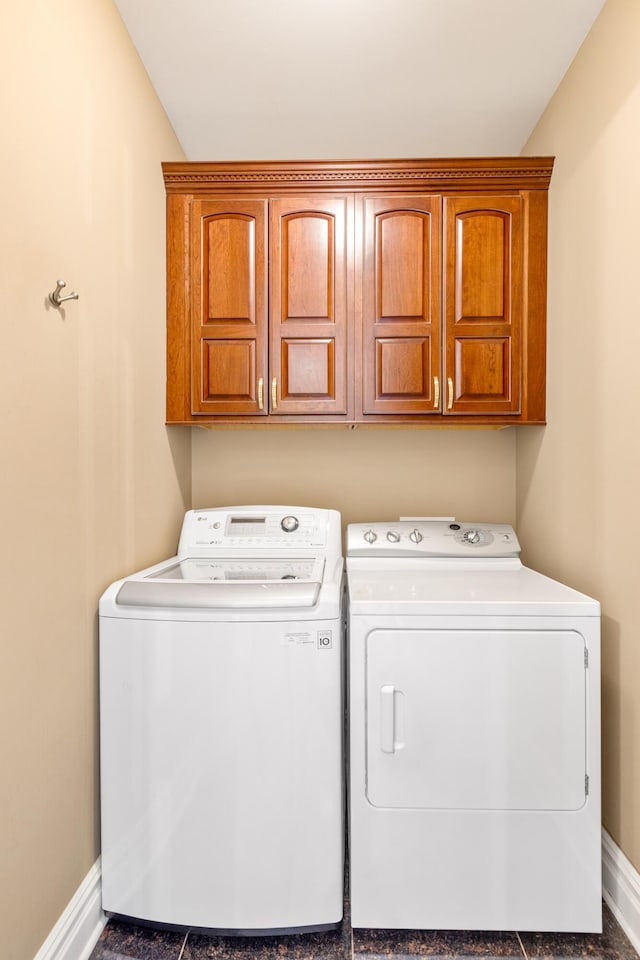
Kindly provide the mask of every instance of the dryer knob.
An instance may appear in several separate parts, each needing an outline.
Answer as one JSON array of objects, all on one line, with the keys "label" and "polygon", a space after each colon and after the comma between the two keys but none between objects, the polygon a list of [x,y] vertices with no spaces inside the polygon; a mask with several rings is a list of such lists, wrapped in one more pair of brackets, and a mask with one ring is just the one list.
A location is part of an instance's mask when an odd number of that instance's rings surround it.
[{"label": "dryer knob", "polygon": [[281,527],[286,533],[293,532],[298,529],[299,525],[298,519],[294,516],[289,515],[283,518],[281,522]]},{"label": "dryer knob", "polygon": [[417,544],[421,542],[424,537],[416,527],[409,535],[411,541]]},{"label": "dryer knob", "polygon": [[377,539],[377,535],[373,529],[368,529],[364,534],[364,538],[370,545]]},{"label": "dryer knob", "polygon": [[469,529],[463,532],[462,538],[463,542],[471,544],[477,543],[481,541],[481,534],[479,530],[473,529]]},{"label": "dryer knob", "polygon": [[387,531],[387,540],[393,543],[397,543],[400,541],[401,537],[400,533],[394,530]]}]

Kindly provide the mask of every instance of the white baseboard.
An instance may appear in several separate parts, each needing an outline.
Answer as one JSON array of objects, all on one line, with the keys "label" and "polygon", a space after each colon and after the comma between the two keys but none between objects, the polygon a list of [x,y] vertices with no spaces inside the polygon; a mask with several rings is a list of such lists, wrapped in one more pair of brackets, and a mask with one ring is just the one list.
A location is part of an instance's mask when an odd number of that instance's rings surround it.
[{"label": "white baseboard", "polygon": [[640,875],[603,827],[602,836],[602,856],[603,894],[605,901],[635,949],[640,955]]},{"label": "white baseboard", "polygon": [[98,858],[33,960],[88,960],[93,949],[108,919],[101,908],[101,864]]}]

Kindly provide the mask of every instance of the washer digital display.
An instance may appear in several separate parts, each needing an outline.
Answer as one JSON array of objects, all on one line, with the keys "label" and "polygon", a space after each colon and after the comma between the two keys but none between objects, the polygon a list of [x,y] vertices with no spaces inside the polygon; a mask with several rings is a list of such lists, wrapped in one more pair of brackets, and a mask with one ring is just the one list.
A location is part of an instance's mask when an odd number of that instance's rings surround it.
[{"label": "washer digital display", "polygon": [[266,517],[261,517],[232,516],[228,518],[226,533],[229,536],[234,536],[253,537],[266,535]]}]

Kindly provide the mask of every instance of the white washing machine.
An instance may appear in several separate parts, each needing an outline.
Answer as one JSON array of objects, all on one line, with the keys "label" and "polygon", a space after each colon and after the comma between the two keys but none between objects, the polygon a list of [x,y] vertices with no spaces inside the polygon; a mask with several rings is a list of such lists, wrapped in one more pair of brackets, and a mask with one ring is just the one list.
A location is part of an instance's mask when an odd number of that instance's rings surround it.
[{"label": "white washing machine", "polygon": [[185,517],[177,556],[110,585],[100,602],[100,689],[103,906],[106,912],[140,921],[232,933],[298,932],[336,926],[343,913],[343,709],[342,705],[343,569],[340,516],[336,511],[298,507],[252,506],[190,511]]},{"label": "white washing machine", "polygon": [[601,932],[600,693],[600,607],[596,601],[521,565],[517,537],[509,525],[424,521],[349,525],[347,543],[350,716],[350,871],[353,927]]}]

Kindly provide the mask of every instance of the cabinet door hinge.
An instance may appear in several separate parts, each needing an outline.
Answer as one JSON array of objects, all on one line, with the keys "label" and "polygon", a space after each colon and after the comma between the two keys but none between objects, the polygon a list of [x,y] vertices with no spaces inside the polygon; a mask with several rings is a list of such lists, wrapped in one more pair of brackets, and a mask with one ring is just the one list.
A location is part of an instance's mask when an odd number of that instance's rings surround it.
[{"label": "cabinet door hinge", "polygon": [[585,669],[588,669],[589,665],[589,653],[587,648],[585,646],[584,655],[584,665]]},{"label": "cabinet door hinge", "polygon": [[589,775],[585,773],[585,796],[589,796]]}]

